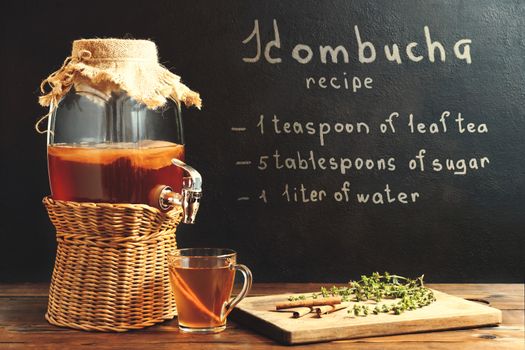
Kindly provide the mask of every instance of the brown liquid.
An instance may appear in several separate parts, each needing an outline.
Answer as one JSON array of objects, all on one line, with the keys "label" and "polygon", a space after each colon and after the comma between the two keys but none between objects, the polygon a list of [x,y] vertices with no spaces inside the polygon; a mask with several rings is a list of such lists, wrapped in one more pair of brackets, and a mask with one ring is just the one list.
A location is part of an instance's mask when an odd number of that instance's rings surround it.
[{"label": "brown liquid", "polygon": [[116,148],[114,143],[110,146],[103,144],[92,146],[78,146],[58,145],[48,146],[48,162],[50,185],[53,198],[58,200],[121,203],[139,203],[157,205],[150,195],[161,185],[171,186],[177,192],[181,191],[183,174],[181,169],[171,164],[171,158],[184,159],[184,146],[164,141],[143,141],[139,145],[123,144]]},{"label": "brown liquid", "polygon": [[210,268],[206,267],[172,267],[170,269],[170,277],[175,297],[178,313],[178,321],[180,326],[192,328],[209,328],[221,326],[225,325],[226,319],[222,314],[224,305],[230,298],[234,280],[235,271],[227,266]]}]

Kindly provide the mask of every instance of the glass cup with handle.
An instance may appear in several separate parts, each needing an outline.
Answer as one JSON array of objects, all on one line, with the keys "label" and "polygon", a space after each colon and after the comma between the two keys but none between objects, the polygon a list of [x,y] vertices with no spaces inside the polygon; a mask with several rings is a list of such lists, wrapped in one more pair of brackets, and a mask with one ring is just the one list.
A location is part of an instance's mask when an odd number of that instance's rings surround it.
[{"label": "glass cup with handle", "polygon": [[[216,333],[226,329],[226,318],[236,305],[248,294],[252,284],[252,273],[245,265],[236,263],[237,253],[231,249],[213,248],[187,248],[175,250],[168,255],[170,279],[177,307],[179,327],[181,331],[195,333]],[[240,271],[244,278],[244,283],[242,289],[236,297],[231,300],[231,296],[236,271]]]}]

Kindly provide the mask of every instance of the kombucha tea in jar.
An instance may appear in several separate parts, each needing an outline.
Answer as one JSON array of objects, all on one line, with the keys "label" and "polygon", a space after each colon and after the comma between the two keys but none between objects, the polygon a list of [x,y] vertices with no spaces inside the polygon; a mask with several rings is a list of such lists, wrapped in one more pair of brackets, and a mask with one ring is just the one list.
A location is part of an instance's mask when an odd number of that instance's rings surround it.
[{"label": "kombucha tea in jar", "polygon": [[150,204],[150,198],[159,185],[170,186],[175,192],[182,192],[182,169],[172,165],[170,160],[174,158],[184,161],[184,146],[175,143],[164,141],[144,141],[135,145],[127,143],[107,144],[97,144],[87,147],[80,145],[57,144],[48,146],[48,162],[50,183],[53,197],[60,200],[83,202],[131,203],[143,203]]},{"label": "kombucha tea in jar", "polygon": [[50,124],[53,132],[48,134],[48,169],[52,199],[81,202],[124,203],[145,204],[158,207],[160,188],[168,187],[178,193],[182,191],[183,169],[172,164],[172,159],[184,160],[185,153],[180,110],[174,103],[160,111],[148,109],[121,92],[102,97],[100,93],[88,87],[82,87],[65,96],[55,114],[51,116]]},{"label": "kombucha tea in jar", "polygon": [[52,198],[56,200],[82,202],[146,204],[167,211],[175,205],[182,205],[189,222],[193,220],[201,194],[201,179],[199,173],[184,163],[185,152],[181,111],[181,105],[201,107],[200,95],[181,83],[179,77],[159,65],[155,43],[145,40],[101,39],[83,39],[74,41],[71,56],[67,58],[63,66],[43,81],[43,85],[52,89],[40,98],[40,104],[50,107],[47,132],[48,170]]}]

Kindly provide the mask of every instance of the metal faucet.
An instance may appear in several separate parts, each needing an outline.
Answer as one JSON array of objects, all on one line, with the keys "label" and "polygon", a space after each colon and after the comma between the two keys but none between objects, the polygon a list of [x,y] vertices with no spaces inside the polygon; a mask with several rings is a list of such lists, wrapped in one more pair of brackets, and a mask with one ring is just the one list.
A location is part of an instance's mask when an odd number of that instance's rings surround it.
[{"label": "metal faucet", "polygon": [[199,172],[190,166],[175,158],[171,160],[172,164],[183,169],[189,176],[183,178],[182,189],[182,193],[176,193],[170,186],[165,186],[161,189],[158,201],[159,207],[163,210],[167,210],[176,205],[180,205],[183,210],[183,217],[182,222],[188,224],[193,224],[195,221],[196,215],[198,211],[202,194],[202,178]]}]

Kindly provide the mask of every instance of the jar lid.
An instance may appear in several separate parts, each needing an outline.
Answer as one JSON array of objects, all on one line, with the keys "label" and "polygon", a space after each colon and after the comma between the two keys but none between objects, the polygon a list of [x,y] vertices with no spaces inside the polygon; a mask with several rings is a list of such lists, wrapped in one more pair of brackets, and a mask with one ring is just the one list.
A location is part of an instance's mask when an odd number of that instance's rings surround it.
[{"label": "jar lid", "polygon": [[152,64],[158,64],[157,49],[155,43],[149,40],[114,39],[80,39],[73,42],[71,57],[77,57],[88,56],[92,60],[109,60],[113,61],[128,60],[139,60],[144,62],[148,62]]}]

